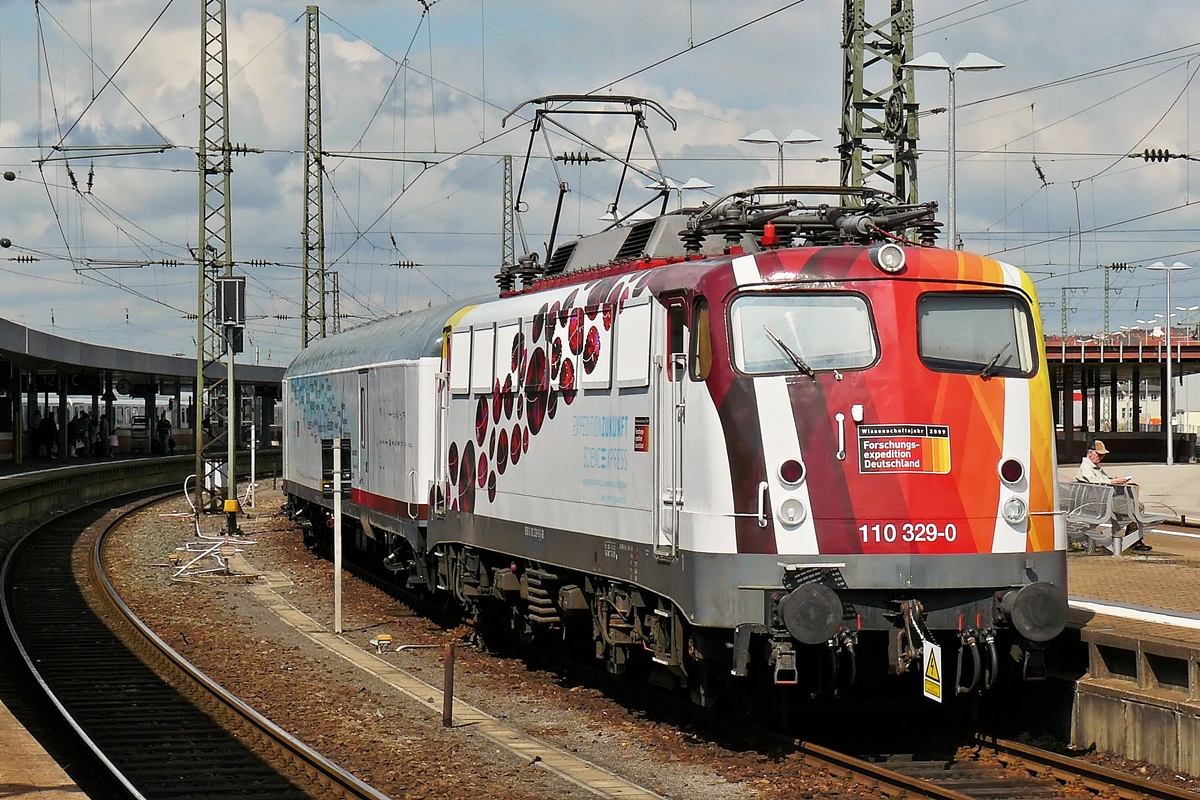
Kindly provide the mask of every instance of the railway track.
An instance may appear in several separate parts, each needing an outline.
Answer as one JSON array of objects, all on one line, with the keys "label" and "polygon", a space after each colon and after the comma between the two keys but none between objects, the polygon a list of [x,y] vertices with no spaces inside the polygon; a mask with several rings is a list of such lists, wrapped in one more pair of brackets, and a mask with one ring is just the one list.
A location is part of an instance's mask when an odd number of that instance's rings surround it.
[{"label": "railway track", "polygon": [[[338,797],[383,800],[384,796],[320,756],[234,698],[181,658],[135,617],[115,593],[99,563],[102,536],[136,507],[105,511],[94,506],[64,514],[34,529],[12,549],[0,574],[5,622],[34,678],[97,760],[108,766],[113,781],[130,797],[157,798],[250,796],[268,798]],[[88,580],[82,588],[76,581],[73,559],[83,561]],[[82,533],[87,552],[76,550]]]},{"label": "railway track", "polygon": [[1124,800],[1198,800],[1199,794],[1013,741],[978,735],[971,757],[932,760],[901,756],[859,758],[810,742],[788,739],[770,731],[763,734],[796,753],[804,763],[874,789],[884,797],[924,797],[945,800],[1014,800],[1033,797],[1042,800],[1075,800],[1098,797]]},{"label": "railway track", "polygon": [[[890,797],[924,797],[954,800],[1000,800],[1024,798],[1075,800],[1100,797],[1109,800],[1200,800],[1200,794],[1013,741],[982,735],[964,735],[958,752],[970,754],[933,760],[911,755],[871,755],[860,758],[813,741],[803,741],[760,726],[744,726],[740,730],[751,746],[781,762],[793,758],[800,766],[843,777],[874,794]],[[640,691],[598,669],[572,660],[568,669],[577,676],[588,673],[590,683],[614,691],[635,705],[655,705],[661,712],[662,694]],[[346,568],[387,592],[417,606],[429,606],[420,597],[387,581],[385,576],[363,564],[348,562]],[[709,729],[718,740],[724,724],[707,725],[700,711],[682,698],[669,715],[690,731]],[[911,731],[908,740],[918,739],[920,731]],[[846,797],[862,797],[857,792]]]}]

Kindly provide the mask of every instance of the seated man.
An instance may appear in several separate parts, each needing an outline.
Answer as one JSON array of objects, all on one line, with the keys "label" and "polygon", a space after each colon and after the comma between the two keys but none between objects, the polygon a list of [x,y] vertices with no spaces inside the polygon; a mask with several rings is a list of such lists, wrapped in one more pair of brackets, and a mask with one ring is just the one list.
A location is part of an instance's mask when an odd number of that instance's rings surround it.
[{"label": "seated man", "polygon": [[[1106,473],[1099,465],[1109,451],[1101,440],[1095,440],[1082,461],[1076,475],[1076,480],[1080,482],[1118,486],[1132,485],[1128,478],[1114,478]],[[1113,507],[1115,512],[1128,515],[1128,497],[1118,493],[1113,499]],[[1128,548],[1135,551],[1149,551],[1154,548],[1140,540]],[[1135,523],[1130,523],[1126,530],[1127,536],[1137,527]]]}]

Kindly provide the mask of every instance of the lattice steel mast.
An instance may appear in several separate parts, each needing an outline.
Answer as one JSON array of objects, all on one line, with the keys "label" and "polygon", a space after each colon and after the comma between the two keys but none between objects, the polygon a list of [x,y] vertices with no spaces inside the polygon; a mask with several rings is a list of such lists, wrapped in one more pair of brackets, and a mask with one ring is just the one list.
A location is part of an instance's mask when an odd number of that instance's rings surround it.
[{"label": "lattice steel mast", "polygon": [[[218,276],[232,277],[233,270],[231,205],[230,201],[231,161],[234,150],[229,137],[228,87],[225,0],[202,0],[201,53],[201,124],[198,157],[199,173],[199,241],[196,253],[198,265],[197,340],[197,367],[194,402],[195,408],[194,432],[196,447],[196,472],[195,503],[197,515],[203,509],[203,488],[211,483],[215,489],[222,445],[225,449],[226,479],[226,498],[236,499],[233,423],[235,409],[233,341],[227,342],[216,316]],[[216,369],[224,354],[229,359],[225,370]],[[226,401],[223,409],[219,401],[222,393]]]},{"label": "lattice steel mast", "polygon": [[911,58],[914,17],[912,0],[887,0],[889,14],[878,22],[866,22],[868,0],[844,0],[844,74],[840,153],[842,185],[875,188],[894,194],[902,203],[918,203],[916,160],[918,134],[917,107],[912,70],[901,66]]},{"label": "lattice steel mast", "polygon": [[339,277],[339,273],[335,271],[330,273],[331,284],[330,292],[332,300],[333,317],[332,326],[332,333],[336,335],[341,332],[340,294]]},{"label": "lattice steel mast", "polygon": [[307,6],[307,40],[305,120],[306,144],[304,158],[304,225],[302,235],[303,273],[301,346],[306,348],[310,340],[327,336],[325,249],[323,209],[323,180],[319,26],[319,6]]},{"label": "lattice steel mast", "polygon": [[502,242],[501,264],[502,268],[514,266],[516,263],[514,213],[513,202],[512,155],[503,155]]}]

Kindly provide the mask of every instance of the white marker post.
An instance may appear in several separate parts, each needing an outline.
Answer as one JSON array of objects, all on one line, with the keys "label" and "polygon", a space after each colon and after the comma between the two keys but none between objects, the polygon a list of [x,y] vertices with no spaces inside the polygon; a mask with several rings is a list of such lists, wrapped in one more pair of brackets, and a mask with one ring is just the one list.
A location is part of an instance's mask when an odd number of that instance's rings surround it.
[{"label": "white marker post", "polygon": [[334,438],[333,443],[333,503],[334,525],[333,529],[334,567],[334,631],[336,635],[342,633],[342,472],[342,463],[341,438]]},{"label": "white marker post", "polygon": [[255,506],[256,474],[256,453],[257,447],[256,430],[256,426],[253,421],[250,426],[250,481],[247,488],[247,504],[252,510]]}]

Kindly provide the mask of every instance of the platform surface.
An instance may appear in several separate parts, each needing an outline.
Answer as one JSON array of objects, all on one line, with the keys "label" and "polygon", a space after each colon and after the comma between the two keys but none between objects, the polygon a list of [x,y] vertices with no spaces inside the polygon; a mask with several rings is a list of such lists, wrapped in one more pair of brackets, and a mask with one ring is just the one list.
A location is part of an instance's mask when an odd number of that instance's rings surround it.
[{"label": "platform surface", "polygon": [[87,797],[9,711],[5,706],[0,705],[0,797],[12,797],[24,800],[77,800]]},{"label": "platform surface", "polygon": [[[1151,635],[1173,638],[1200,646],[1200,464],[1104,464],[1105,471],[1116,477],[1131,476],[1139,486],[1139,494],[1148,512],[1169,517],[1149,532],[1145,541],[1155,549],[1148,553],[1127,552],[1119,558],[1102,553],[1091,555],[1072,551],[1068,561],[1068,590],[1073,600],[1072,625],[1103,625],[1136,635]],[[1104,614],[1102,619],[1090,620],[1097,612],[1082,613],[1079,607],[1085,600],[1124,606],[1120,619]],[[1058,474],[1061,481],[1074,481],[1076,467],[1060,467]]]},{"label": "platform surface", "polygon": [[[4,705],[0,702],[0,798],[20,798],[24,800],[79,800],[87,796]],[[85,459],[27,459],[22,465],[14,464],[11,460],[0,462],[0,478],[40,470],[79,465],[89,461]]]}]

